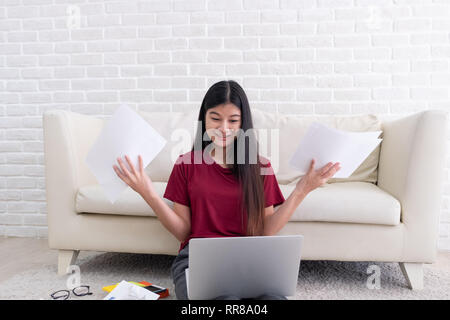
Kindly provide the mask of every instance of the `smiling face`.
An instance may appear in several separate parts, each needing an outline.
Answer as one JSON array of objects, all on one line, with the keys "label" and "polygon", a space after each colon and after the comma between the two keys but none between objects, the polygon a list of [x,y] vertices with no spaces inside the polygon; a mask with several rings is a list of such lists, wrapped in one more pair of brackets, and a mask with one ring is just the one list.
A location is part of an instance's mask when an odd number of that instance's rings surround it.
[{"label": "smiling face", "polygon": [[205,127],[208,135],[216,146],[221,147],[227,146],[233,142],[241,126],[241,112],[239,108],[233,104],[227,103],[208,109],[205,118]]}]

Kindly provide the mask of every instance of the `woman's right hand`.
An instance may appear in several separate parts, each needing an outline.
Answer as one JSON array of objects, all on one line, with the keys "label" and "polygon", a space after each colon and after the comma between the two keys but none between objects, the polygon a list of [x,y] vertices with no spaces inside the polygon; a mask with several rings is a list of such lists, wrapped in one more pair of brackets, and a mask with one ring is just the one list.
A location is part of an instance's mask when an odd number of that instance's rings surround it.
[{"label": "woman's right hand", "polygon": [[119,164],[120,168],[116,165],[113,165],[113,168],[121,180],[131,187],[131,188],[142,196],[149,193],[154,196],[156,193],[151,180],[144,170],[143,165],[143,161],[141,155],[138,155],[139,167],[137,170],[127,155],[125,155],[125,159],[131,169],[131,172],[127,169],[123,161],[120,157],[117,160]]}]

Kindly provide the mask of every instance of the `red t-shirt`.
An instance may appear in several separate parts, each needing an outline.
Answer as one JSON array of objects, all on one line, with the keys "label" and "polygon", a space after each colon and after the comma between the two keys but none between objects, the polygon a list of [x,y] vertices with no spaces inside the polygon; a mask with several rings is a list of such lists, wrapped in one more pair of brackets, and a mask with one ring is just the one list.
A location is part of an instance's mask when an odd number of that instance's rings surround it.
[{"label": "red t-shirt", "polygon": [[[180,246],[180,252],[191,238],[238,236],[246,236],[247,217],[245,213],[243,218],[239,208],[241,201],[241,192],[238,180],[232,173],[231,169],[224,168],[215,162],[211,156],[207,155],[201,160],[201,164],[194,164],[194,153],[192,151],[179,156],[173,168],[163,197],[189,207],[191,211],[191,234]],[[263,165],[266,171],[264,175],[264,185],[265,207],[280,205],[285,201],[270,163]],[[202,151],[194,151],[199,155]],[[272,173],[267,175],[267,170]],[[244,218],[244,225],[241,223]]]}]

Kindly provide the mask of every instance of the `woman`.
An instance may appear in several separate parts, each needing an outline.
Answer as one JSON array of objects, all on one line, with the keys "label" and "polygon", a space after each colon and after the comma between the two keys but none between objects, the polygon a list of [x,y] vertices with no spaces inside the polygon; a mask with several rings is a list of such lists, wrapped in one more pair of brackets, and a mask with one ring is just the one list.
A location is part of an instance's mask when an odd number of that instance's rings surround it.
[{"label": "woman", "polygon": [[[179,253],[175,259],[171,268],[177,299],[187,299],[185,270],[188,266],[189,239],[201,237],[246,236],[259,235],[274,235],[286,225],[294,211],[310,191],[322,185],[340,169],[339,163],[329,163],[318,170],[314,170],[313,158],[308,171],[299,181],[287,199],[283,197],[269,161],[258,155],[257,143],[253,133],[253,122],[247,97],[242,87],[236,82],[231,80],[218,82],[209,88],[203,100],[198,117],[199,123],[192,151],[179,156],[174,166],[163,197],[175,203],[172,210],[156,192],[149,177],[144,171],[141,155],[138,158],[139,168],[135,169],[128,156],[124,156],[131,170],[126,168],[121,158],[117,158],[120,168],[114,164],[113,169],[121,179],[142,196],[155,212],[161,222],[181,243]],[[274,295],[270,292],[255,299],[287,299],[286,297]],[[240,299],[234,296],[221,296],[216,299]]]}]

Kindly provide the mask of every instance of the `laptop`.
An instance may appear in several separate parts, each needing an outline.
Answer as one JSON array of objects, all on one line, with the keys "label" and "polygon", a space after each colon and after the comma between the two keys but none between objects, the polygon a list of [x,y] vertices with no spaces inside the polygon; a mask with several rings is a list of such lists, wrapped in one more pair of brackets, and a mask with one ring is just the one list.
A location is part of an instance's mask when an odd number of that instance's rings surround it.
[{"label": "laptop", "polygon": [[238,237],[194,238],[189,241],[189,268],[185,269],[188,295],[189,300],[208,300],[223,295],[231,294],[243,298],[254,298],[266,293],[270,293],[288,296],[295,296],[301,257],[302,235],[287,235],[285,236],[260,236]]}]

